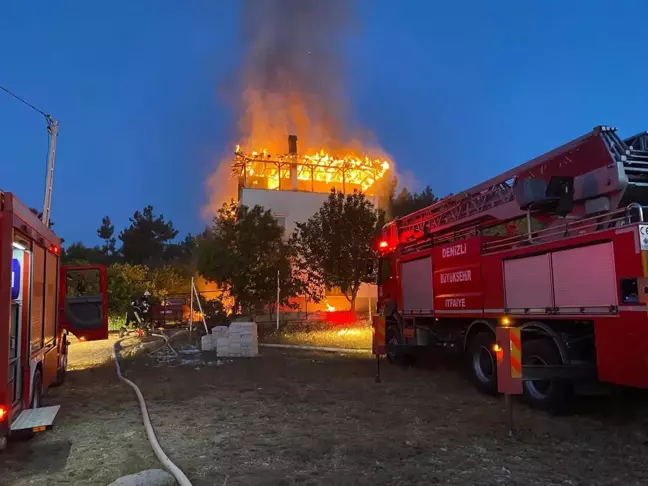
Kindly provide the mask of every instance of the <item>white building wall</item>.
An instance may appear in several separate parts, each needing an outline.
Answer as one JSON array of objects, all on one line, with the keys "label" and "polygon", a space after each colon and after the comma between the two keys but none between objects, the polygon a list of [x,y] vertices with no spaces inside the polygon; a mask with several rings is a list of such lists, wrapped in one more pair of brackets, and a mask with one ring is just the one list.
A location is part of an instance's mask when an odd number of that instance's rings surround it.
[{"label": "white building wall", "polygon": [[242,188],[240,199],[240,203],[251,208],[256,205],[261,206],[272,211],[273,215],[285,218],[285,224],[286,238],[290,235],[296,227],[295,223],[300,222],[304,222],[317,212],[322,205],[328,198],[328,194],[324,193],[318,193],[291,191],[284,191]]}]

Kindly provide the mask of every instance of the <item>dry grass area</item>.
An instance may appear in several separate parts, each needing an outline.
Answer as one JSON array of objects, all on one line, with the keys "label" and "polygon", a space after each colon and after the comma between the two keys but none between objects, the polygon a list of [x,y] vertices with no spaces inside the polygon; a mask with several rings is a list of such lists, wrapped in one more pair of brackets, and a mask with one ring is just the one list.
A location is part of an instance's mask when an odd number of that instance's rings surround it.
[{"label": "dry grass area", "polygon": [[266,334],[263,339],[264,342],[280,344],[288,344],[312,346],[357,349],[371,349],[372,341],[372,335],[371,326],[367,323],[361,323],[351,326],[332,326],[317,323],[319,324],[301,325],[292,327],[282,330],[278,333],[274,332]]},{"label": "dry grass area", "polygon": [[[648,485],[648,411],[644,393],[622,394],[583,408],[578,416],[557,418],[518,406],[515,413],[520,435],[516,441],[507,438],[502,399],[478,395],[456,369],[404,369],[385,365],[382,384],[374,383],[374,361],[369,357],[264,349],[261,358],[220,362],[205,356],[203,364],[185,358],[185,364],[160,362],[148,357],[124,361],[125,374],[142,388],[161,445],[197,486],[234,485],[419,485],[440,484],[477,485]],[[63,405],[57,428],[28,442],[11,444],[0,460],[0,483],[11,485],[105,485],[120,475],[159,466],[146,440],[134,394],[116,379],[111,362],[99,366],[71,371],[68,383],[50,393],[49,402]],[[73,359],[86,347],[95,346],[93,363],[110,355],[97,344],[75,343]]]}]

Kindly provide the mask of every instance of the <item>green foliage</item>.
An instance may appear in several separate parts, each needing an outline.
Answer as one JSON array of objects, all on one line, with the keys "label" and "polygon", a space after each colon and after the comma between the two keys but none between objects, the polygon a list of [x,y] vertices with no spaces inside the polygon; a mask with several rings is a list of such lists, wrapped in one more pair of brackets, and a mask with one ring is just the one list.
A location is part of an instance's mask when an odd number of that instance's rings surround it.
[{"label": "green foliage", "polygon": [[145,291],[150,289],[147,281],[148,273],[148,269],[145,265],[112,264],[108,270],[108,297],[109,313],[119,315],[123,314],[127,311],[132,298],[136,295],[141,295]]},{"label": "green foliage", "polygon": [[101,226],[97,229],[97,234],[104,242],[101,248],[105,255],[110,259],[114,259],[117,253],[116,246],[116,240],[114,237],[114,232],[115,228],[108,216],[102,217],[102,222]]},{"label": "green foliage", "polygon": [[156,298],[161,299],[174,294],[190,294],[190,279],[185,277],[175,268],[171,266],[165,266],[151,269],[148,273],[148,279],[150,283],[150,290]]},{"label": "green foliage", "polygon": [[151,292],[153,299],[159,301],[170,295],[177,294],[189,294],[190,280],[182,276],[173,267],[168,266],[151,269],[144,265],[135,265],[118,263],[111,265],[108,269],[108,292],[109,312],[114,315],[120,315],[126,312],[133,297],[142,294],[146,291]]},{"label": "green foliage", "polygon": [[405,188],[393,199],[391,205],[392,217],[401,217],[428,206],[439,200],[433,193],[430,187],[426,186],[424,190],[419,193],[411,193]]},{"label": "green foliage", "polygon": [[63,263],[69,265],[100,264],[104,264],[108,263],[106,254],[100,246],[87,247],[82,242],[73,242],[73,243],[62,249],[61,256]]},{"label": "green foliage", "polygon": [[330,288],[340,288],[351,304],[351,308],[355,309],[355,300],[361,283],[373,283],[373,275],[368,272],[368,265],[377,257],[373,242],[374,238],[379,230],[380,221],[384,219],[384,215],[378,212],[362,193],[345,194],[333,190],[318,212],[304,223],[297,223],[297,228],[291,238],[291,242],[298,254],[297,262],[301,269],[313,280]]},{"label": "green foliage", "polygon": [[164,261],[165,251],[169,242],[177,236],[178,232],[171,221],[165,221],[163,215],[156,216],[150,204],[141,211],[136,211],[130,219],[130,225],[118,234],[122,244],[122,251],[125,262],[133,264],[149,264],[158,265]]},{"label": "green foliage", "polygon": [[257,206],[250,209],[232,201],[223,205],[214,221],[213,225],[199,244],[197,265],[199,273],[208,280],[215,282],[235,299],[235,312],[242,312],[253,314],[276,301],[277,273],[279,271],[282,304],[288,304],[288,299],[298,294],[301,284],[294,279],[290,261],[292,254],[291,248],[283,241],[283,231],[270,211]]}]

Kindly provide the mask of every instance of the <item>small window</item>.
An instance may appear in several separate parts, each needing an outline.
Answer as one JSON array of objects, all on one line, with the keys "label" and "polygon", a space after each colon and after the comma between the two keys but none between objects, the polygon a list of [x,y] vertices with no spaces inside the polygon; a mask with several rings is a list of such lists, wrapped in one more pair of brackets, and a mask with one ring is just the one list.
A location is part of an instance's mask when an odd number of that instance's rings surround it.
[{"label": "small window", "polygon": [[638,304],[639,302],[638,286],[637,279],[626,279],[620,279],[621,300],[623,304]]},{"label": "small window", "polygon": [[84,270],[71,270],[67,272],[67,297],[94,296],[101,295],[100,274],[99,270],[95,269],[88,269]]}]

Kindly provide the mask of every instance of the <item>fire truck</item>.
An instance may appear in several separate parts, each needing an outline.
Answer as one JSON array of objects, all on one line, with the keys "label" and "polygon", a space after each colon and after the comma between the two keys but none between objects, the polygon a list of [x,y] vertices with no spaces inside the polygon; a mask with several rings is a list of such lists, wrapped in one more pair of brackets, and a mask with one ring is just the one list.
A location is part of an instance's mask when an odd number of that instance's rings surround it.
[{"label": "fire truck", "polygon": [[65,379],[68,360],[68,333],[73,333],[78,339],[87,341],[108,338],[107,307],[107,279],[106,268],[102,266],[83,266],[67,267],[60,264],[61,240],[26,206],[10,193],[0,191],[0,297],[0,315],[6,316],[0,320],[0,374],[5,382],[0,385],[0,449],[6,447],[8,435],[31,435],[51,428],[60,406],[42,407],[42,396],[50,386],[61,384]]},{"label": "fire truck", "polygon": [[[384,332],[386,345],[383,349],[391,362],[402,362],[442,350],[463,354],[470,377],[479,391],[497,394],[496,333],[498,326],[518,326],[522,337],[522,370],[524,399],[533,406],[556,412],[568,411],[576,385],[599,382],[648,388],[648,224],[644,219],[644,205],[648,204],[648,131],[622,140],[614,127],[598,126],[588,133],[526,163],[463,192],[448,197],[385,225],[379,242],[378,303],[384,329],[374,329],[374,337]],[[374,341],[374,354],[382,353]]]}]

